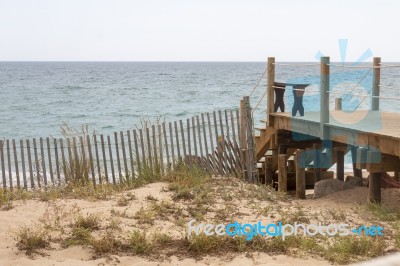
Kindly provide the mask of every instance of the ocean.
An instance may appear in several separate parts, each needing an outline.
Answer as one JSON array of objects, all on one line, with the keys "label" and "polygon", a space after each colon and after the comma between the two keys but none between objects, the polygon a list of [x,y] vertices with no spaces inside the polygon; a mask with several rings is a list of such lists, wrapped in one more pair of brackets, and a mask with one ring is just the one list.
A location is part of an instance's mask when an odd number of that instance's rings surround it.
[{"label": "ocean", "polygon": [[[131,129],[139,125],[142,119],[153,121],[160,119],[171,121],[188,118],[199,113],[227,109],[237,109],[242,96],[249,95],[266,68],[266,62],[0,62],[0,139],[23,139],[37,137],[61,137],[60,125],[65,123],[74,128],[79,128],[83,125],[89,126],[89,130],[110,135],[115,131]],[[370,97],[363,97],[368,95],[372,82],[372,72],[367,68],[348,68],[331,66],[331,87],[339,92],[331,97],[332,110],[335,96],[340,97],[341,93],[351,92],[355,95],[345,94],[344,109],[350,111],[358,105],[363,109],[369,108]],[[276,81],[303,82],[313,84],[305,90],[304,105],[306,110],[319,110],[319,96],[318,92],[319,70],[318,62],[313,62],[306,66],[296,63],[288,63],[276,66]],[[382,68],[382,82],[386,87],[381,87],[381,96],[400,97],[397,89],[400,82],[399,68]],[[267,78],[264,77],[250,98],[253,107],[257,104],[265,92]],[[389,111],[399,111],[399,100],[381,99],[381,109]],[[265,116],[266,99],[263,98],[254,113],[256,123]],[[291,108],[293,98],[292,93],[286,93],[287,108]]]}]

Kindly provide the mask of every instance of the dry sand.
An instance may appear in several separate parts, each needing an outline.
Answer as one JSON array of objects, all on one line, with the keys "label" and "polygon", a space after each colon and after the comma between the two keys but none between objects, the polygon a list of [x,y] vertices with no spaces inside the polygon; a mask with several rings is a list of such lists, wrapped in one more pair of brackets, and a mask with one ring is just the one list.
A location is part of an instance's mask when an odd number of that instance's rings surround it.
[{"label": "dry sand", "polygon": [[[206,256],[200,259],[176,257],[166,257],[162,260],[156,260],[145,257],[112,255],[105,258],[94,259],[93,251],[87,247],[75,246],[63,249],[58,243],[52,243],[52,247],[30,257],[16,247],[16,233],[24,226],[33,226],[43,224],[56,214],[63,218],[67,224],[72,222],[74,214],[78,212],[82,214],[95,213],[100,214],[102,219],[102,226],[106,227],[112,219],[118,219],[124,232],[137,228],[143,228],[136,220],[132,218],[137,211],[150,205],[154,197],[157,201],[166,200],[171,200],[172,192],[167,191],[168,183],[155,183],[124,193],[125,195],[132,192],[137,198],[131,201],[127,207],[121,207],[117,206],[118,195],[109,200],[93,201],[77,199],[57,200],[50,202],[44,202],[36,200],[18,201],[13,202],[14,207],[7,211],[1,211],[0,222],[0,265],[196,265],[313,265],[332,265],[320,258],[293,257],[288,255],[272,255],[257,252],[244,254],[237,254],[227,257],[219,257]],[[353,209],[365,203],[367,195],[367,187],[360,187],[329,195],[321,199],[293,200],[282,204],[283,208],[287,207],[289,209],[299,204],[306,210],[319,216],[329,209],[344,213],[348,222],[363,223],[361,217],[351,213]],[[156,220],[154,224],[145,226],[148,231],[163,231],[179,236],[186,229],[176,225],[172,220]],[[236,213],[243,220],[249,222],[257,221],[260,216],[260,212],[249,204],[242,205]],[[400,189],[384,189],[383,194],[383,203],[389,205],[398,207],[400,200]],[[224,201],[220,199],[216,202],[216,208],[224,207]],[[279,216],[279,210],[272,209],[270,213]],[[124,213],[124,217],[116,217],[115,212]],[[321,217],[315,217],[316,221]],[[264,203],[260,203],[261,208]],[[272,218],[268,217],[263,220]]]}]

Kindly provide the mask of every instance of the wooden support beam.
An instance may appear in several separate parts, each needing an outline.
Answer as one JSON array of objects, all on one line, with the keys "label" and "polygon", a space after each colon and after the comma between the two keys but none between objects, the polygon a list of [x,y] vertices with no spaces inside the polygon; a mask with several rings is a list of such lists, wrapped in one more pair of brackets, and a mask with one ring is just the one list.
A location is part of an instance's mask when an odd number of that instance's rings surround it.
[{"label": "wooden support beam", "polygon": [[323,140],[328,140],[328,131],[325,124],[329,123],[329,104],[330,70],[330,66],[329,68],[330,58],[328,57],[321,57],[320,62],[321,66],[320,67],[320,138]]},{"label": "wooden support beam", "polygon": [[303,151],[303,150],[298,149],[296,152],[295,156],[296,176],[296,198],[299,199],[304,199],[306,198],[305,191],[306,186],[305,177],[305,170],[301,162]]},{"label": "wooden support beam", "polygon": [[379,172],[400,172],[400,159],[396,156],[385,154],[378,152],[369,152],[367,155],[367,163],[366,167],[368,172],[372,173]]},{"label": "wooden support beam", "polygon": [[273,118],[271,115],[274,111],[274,92],[275,74],[275,59],[274,57],[270,57],[268,58],[268,62],[267,69],[268,67],[267,90],[267,114],[268,126],[273,126]]},{"label": "wooden support beam", "polygon": [[367,149],[365,148],[359,147],[358,149],[357,147],[356,158],[356,168],[359,169],[366,169],[367,153]]},{"label": "wooden support beam", "polygon": [[272,186],[273,178],[273,172],[272,168],[273,162],[273,157],[271,156],[265,156],[265,184],[268,185]]},{"label": "wooden support beam", "polygon": [[344,181],[344,155],[345,155],[343,151],[341,150],[337,150],[336,153],[337,160],[336,163],[336,178],[341,181]]},{"label": "wooden support beam", "polygon": [[[371,202],[380,203],[381,201],[381,172],[370,172],[369,175],[369,190],[368,201]],[[370,165],[375,164],[380,161],[381,157],[381,153],[378,151],[368,151],[367,154],[367,168],[370,168]]]},{"label": "wooden support beam", "polygon": [[315,183],[321,180],[321,163],[320,158],[321,160],[320,153],[320,148],[321,150],[320,144],[315,144],[317,143],[313,144],[314,162],[313,166],[314,172],[314,181]]},{"label": "wooden support beam", "polygon": [[287,191],[287,157],[286,153],[282,154],[279,154],[278,157],[278,191],[285,192]]},{"label": "wooden support beam", "polygon": [[357,168],[356,161],[357,163],[357,150],[358,148],[354,146],[352,146],[351,149],[352,162],[353,168],[353,175],[356,177],[362,177],[362,170]]}]

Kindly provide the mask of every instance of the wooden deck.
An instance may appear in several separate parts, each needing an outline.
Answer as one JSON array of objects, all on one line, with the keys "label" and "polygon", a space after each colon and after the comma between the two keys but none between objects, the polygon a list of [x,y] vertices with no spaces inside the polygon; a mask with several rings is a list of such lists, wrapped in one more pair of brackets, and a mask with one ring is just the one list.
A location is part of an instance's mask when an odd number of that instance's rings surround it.
[{"label": "wooden deck", "polygon": [[[324,124],[328,129],[328,133],[329,139],[346,144],[356,146],[361,146],[378,149],[383,153],[400,157],[400,113],[395,113],[376,111],[358,111],[349,113],[342,111],[330,111],[330,123]],[[281,129],[292,131],[317,137],[321,136],[320,117],[320,112],[306,112],[303,117],[297,116],[293,117],[288,113],[274,113],[270,115],[274,117],[274,128]]]}]

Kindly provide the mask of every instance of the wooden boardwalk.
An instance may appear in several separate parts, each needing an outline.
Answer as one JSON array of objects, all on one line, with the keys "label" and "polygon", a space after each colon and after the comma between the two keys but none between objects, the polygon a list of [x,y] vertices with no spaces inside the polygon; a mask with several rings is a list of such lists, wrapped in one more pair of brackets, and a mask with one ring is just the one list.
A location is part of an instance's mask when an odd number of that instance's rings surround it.
[{"label": "wooden boardwalk", "polygon": [[[335,96],[330,87],[330,62],[329,57],[322,57],[320,64],[319,100],[320,108],[319,112],[307,110],[307,106],[303,106],[303,97],[309,84],[275,82],[275,64],[275,58],[269,58],[267,71],[268,75],[267,90],[267,118],[255,138],[256,145],[255,160],[263,165],[259,172],[263,175],[264,182],[271,184],[277,182],[279,191],[287,191],[289,179],[295,185],[297,198],[305,198],[305,188],[323,179],[332,177],[327,170],[336,164],[336,178],[344,182],[344,158],[347,153],[351,152],[354,176],[361,179],[363,168],[369,172],[369,201],[381,202],[381,176],[387,176],[387,172],[394,172],[397,178],[400,173],[400,113],[388,112],[379,108],[380,94],[380,72],[382,67],[393,67],[381,65],[380,58],[374,58],[373,65],[367,66],[373,73],[371,88],[367,96],[361,95],[364,101],[368,95],[371,99],[371,105],[369,110],[358,110],[358,105],[353,112],[342,111],[342,98],[335,98],[335,110],[329,107],[330,99]],[[284,94],[289,86],[294,99],[291,113],[285,112]],[[382,97],[383,99],[400,100],[393,97]],[[310,175],[315,177],[310,183]]]}]

